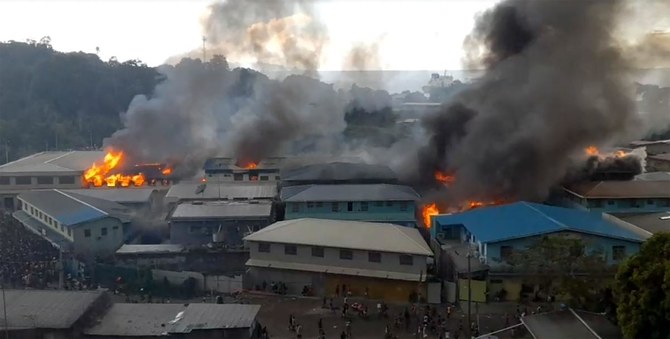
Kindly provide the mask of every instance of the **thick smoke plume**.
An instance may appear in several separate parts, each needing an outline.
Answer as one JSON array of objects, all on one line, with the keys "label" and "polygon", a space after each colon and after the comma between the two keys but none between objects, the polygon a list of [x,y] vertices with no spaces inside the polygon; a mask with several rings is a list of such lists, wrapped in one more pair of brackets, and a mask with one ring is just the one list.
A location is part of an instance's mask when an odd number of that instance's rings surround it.
[{"label": "thick smoke plume", "polygon": [[457,179],[450,191],[450,197],[459,199],[543,199],[551,186],[561,180],[574,165],[574,154],[581,154],[586,146],[606,144],[620,137],[636,124],[634,101],[626,72],[627,60],[617,47],[612,33],[621,10],[621,1],[503,1],[477,19],[476,27],[465,43],[470,65],[480,65],[487,69],[483,77],[459,95],[453,104],[447,106],[438,114],[425,121],[425,127],[430,133],[430,144],[420,152],[420,172],[422,177],[431,177],[436,169],[454,173]]}]

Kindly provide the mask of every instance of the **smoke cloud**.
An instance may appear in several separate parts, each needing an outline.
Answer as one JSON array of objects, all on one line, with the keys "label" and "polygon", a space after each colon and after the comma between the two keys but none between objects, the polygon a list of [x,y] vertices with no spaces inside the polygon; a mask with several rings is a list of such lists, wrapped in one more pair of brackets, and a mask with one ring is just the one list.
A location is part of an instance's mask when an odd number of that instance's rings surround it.
[{"label": "smoke cloud", "polygon": [[440,113],[428,119],[425,124],[431,142],[420,152],[421,176],[432,177],[435,170],[445,170],[456,175],[456,182],[450,189],[448,198],[485,200],[490,199],[543,199],[551,186],[560,181],[574,164],[574,154],[581,154],[585,146],[607,144],[624,135],[639,123],[634,112],[633,91],[627,78],[627,60],[617,47],[612,32],[622,8],[621,1],[503,1],[477,19],[475,29],[465,41],[469,65],[477,65],[486,69],[484,76],[459,94],[453,104],[444,106]]}]

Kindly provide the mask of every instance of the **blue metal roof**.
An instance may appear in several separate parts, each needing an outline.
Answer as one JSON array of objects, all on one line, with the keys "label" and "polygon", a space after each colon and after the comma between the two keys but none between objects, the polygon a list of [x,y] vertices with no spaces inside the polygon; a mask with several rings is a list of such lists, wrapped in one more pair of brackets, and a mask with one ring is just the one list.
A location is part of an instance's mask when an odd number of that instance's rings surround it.
[{"label": "blue metal roof", "polygon": [[440,215],[435,217],[434,221],[436,225],[462,225],[482,243],[489,243],[563,231],[571,231],[627,240],[637,242],[643,242],[644,238],[633,232],[604,219],[601,213],[591,212],[527,202],[518,202],[505,205],[482,208],[451,215]]}]

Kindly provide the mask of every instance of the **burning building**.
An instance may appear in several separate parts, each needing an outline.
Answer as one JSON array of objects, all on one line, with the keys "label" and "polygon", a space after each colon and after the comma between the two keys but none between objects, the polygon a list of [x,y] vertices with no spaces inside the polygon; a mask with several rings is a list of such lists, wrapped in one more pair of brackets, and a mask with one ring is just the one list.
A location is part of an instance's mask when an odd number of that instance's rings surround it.
[{"label": "burning building", "polygon": [[85,187],[139,187],[147,185],[153,186],[158,185],[169,185],[172,179],[173,170],[171,166],[166,164],[153,163],[143,164],[133,164],[129,162],[125,153],[114,149],[109,149],[104,156],[101,161],[96,161],[88,168],[83,172],[83,180]]},{"label": "burning building", "polygon": [[280,180],[280,169],[283,158],[277,157],[270,157],[258,162],[240,161],[234,158],[219,157],[207,159],[203,167],[205,174],[206,181],[276,181]]}]

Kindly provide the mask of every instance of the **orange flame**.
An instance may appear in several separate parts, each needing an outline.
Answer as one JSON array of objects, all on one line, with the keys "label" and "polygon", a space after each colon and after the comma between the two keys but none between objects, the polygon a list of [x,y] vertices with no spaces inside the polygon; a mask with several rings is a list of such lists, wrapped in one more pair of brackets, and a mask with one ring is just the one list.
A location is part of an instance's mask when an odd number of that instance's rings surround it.
[{"label": "orange flame", "polygon": [[590,156],[595,156],[599,155],[599,150],[597,147],[593,146],[590,146],[585,149],[585,153]]},{"label": "orange flame", "polygon": [[585,149],[585,153],[589,156],[595,156],[602,157],[613,156],[617,158],[627,157],[630,153],[626,152],[622,150],[619,150],[612,153],[605,154],[605,155],[601,154],[598,148],[594,146],[590,146]]},{"label": "orange flame", "polygon": [[449,185],[454,183],[456,179],[456,177],[440,171],[436,171],[435,174],[435,180],[446,185]]},{"label": "orange flame", "polygon": [[171,174],[172,174],[172,168],[168,168],[170,167],[164,169],[160,172],[164,175],[167,176]]},{"label": "orange flame", "polygon": [[145,182],[144,174],[140,173],[134,175],[114,174],[109,174],[115,169],[116,169],[124,158],[124,155],[122,151],[109,150],[106,154],[101,164],[95,163],[88,169],[84,173],[84,180],[85,184],[92,185],[96,187],[100,187],[104,185],[111,187],[121,186],[122,187],[128,187],[132,185],[137,186],[142,186]]},{"label": "orange flame", "polygon": [[207,183],[207,179],[204,177],[202,178],[201,178],[200,182],[203,183]]},{"label": "orange flame", "polygon": [[438,215],[440,212],[435,202],[427,205],[423,206],[422,213],[423,221],[426,228],[430,229],[432,225],[432,216]]},{"label": "orange flame", "polygon": [[245,169],[256,169],[258,165],[258,163],[252,162],[249,163],[244,166]]}]

